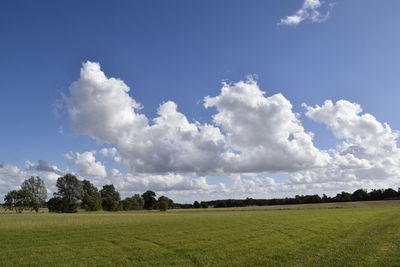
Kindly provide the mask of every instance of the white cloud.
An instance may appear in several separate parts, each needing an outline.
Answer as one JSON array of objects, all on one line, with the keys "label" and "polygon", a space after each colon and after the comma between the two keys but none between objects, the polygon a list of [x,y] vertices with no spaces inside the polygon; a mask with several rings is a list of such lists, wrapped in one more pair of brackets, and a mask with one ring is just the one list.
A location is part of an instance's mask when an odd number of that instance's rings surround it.
[{"label": "white cloud", "polygon": [[88,152],[81,153],[77,152],[73,153],[71,152],[65,155],[65,157],[73,163],[78,169],[79,174],[85,176],[93,176],[106,177],[107,175],[106,169],[104,165],[100,162],[96,161],[95,155],[97,151],[86,151]]},{"label": "white cloud", "polygon": [[110,148],[103,148],[99,151],[102,156],[107,157],[114,157],[116,156],[118,152],[116,148],[114,147]]},{"label": "white cloud", "polygon": [[356,184],[380,184],[382,185],[389,184],[400,177],[400,151],[397,145],[398,133],[393,131],[388,124],[377,121],[375,117],[367,113],[363,114],[360,105],[344,100],[340,100],[334,103],[328,99],[322,106],[318,106],[312,107],[305,105],[306,110],[306,116],[318,122],[324,123],[342,142],[336,148],[331,150],[332,159],[327,167],[318,169],[304,171],[293,175],[291,182],[295,184],[341,183]]},{"label": "white cloud", "polygon": [[[194,172],[201,175],[213,173],[227,173],[291,171],[323,166],[328,159],[328,155],[314,147],[311,133],[306,133],[293,112],[290,102],[280,94],[266,98],[255,81],[251,79],[245,82],[239,82],[232,85],[224,84],[219,96],[205,98],[205,107],[216,107],[218,112],[213,118],[217,126],[195,122],[189,122],[185,115],[179,112],[175,103],[171,101],[161,104],[157,112],[158,116],[151,122],[142,114],[138,113],[140,105],[127,93],[131,90],[123,81],[113,78],[107,78],[101,70],[99,64],[88,62],[83,64],[80,79],[70,86],[70,96],[66,98],[69,113],[73,125],[78,132],[89,135],[98,141],[116,145],[119,153],[116,161],[128,166],[133,173],[189,173]],[[219,127],[227,134],[223,135]],[[105,149],[102,153],[108,153]]]},{"label": "white cloud", "polygon": [[[298,114],[294,113],[290,101],[281,94],[267,96],[252,78],[232,84],[224,83],[218,96],[204,98],[204,107],[216,109],[212,124],[203,124],[189,121],[185,115],[178,111],[177,105],[171,101],[160,104],[155,119],[149,119],[140,112],[141,105],[129,95],[130,89],[123,81],[113,78],[107,78],[97,63],[83,63],[79,80],[73,83],[66,101],[72,124],[79,133],[91,136],[95,140],[113,147],[100,149],[100,154],[128,167],[128,174],[123,174],[114,168],[107,174],[104,166],[94,158],[94,152],[68,154],[69,158],[76,164],[81,175],[92,175],[98,186],[112,182],[124,194],[151,189],[182,199],[197,196],[202,199],[255,196],[260,197],[283,196],[290,194],[330,192],[336,190],[354,189],[361,186],[368,188],[394,185],[400,174],[400,154],[397,145],[398,133],[391,130],[390,126],[379,122],[371,114],[363,114],[360,105],[343,100],[334,103],[328,100],[321,106],[312,107],[305,105],[307,117],[326,124],[341,142],[338,146],[324,152],[314,146],[312,133],[305,131]],[[279,182],[264,176],[273,172],[289,173],[287,181]],[[211,184],[209,175],[222,175],[231,179],[230,183]],[[308,8],[316,7],[317,3],[310,2]]]},{"label": "white cloud", "polygon": [[323,2],[319,0],[304,0],[302,7],[292,15],[286,17],[281,19],[278,25],[297,25],[302,22],[306,20],[311,20],[313,23],[318,22],[322,22],[326,20],[329,16],[330,14],[329,10],[324,13],[321,13],[319,9],[323,6]]},{"label": "white cloud", "polygon": [[247,81],[242,81],[232,85],[224,84],[220,94],[215,97],[205,97],[205,107],[216,107],[218,112],[213,117],[214,122],[226,132],[226,137],[229,150],[224,153],[225,172],[230,173],[259,172],[286,172],[324,166],[329,159],[329,154],[320,151],[314,146],[312,141],[313,135],[305,131],[295,113],[293,113],[291,104],[281,93],[265,98],[265,92],[261,91],[258,85],[252,78]]}]

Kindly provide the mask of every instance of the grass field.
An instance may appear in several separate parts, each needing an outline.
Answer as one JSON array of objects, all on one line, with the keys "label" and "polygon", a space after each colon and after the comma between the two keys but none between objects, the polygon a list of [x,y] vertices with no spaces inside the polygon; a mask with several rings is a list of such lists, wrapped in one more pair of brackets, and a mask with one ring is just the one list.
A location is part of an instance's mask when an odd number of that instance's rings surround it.
[{"label": "grass field", "polygon": [[0,266],[16,265],[47,266],[73,265],[78,266],[88,265],[141,266],[168,266],[172,265],[189,266],[328,266],[400,266],[400,201],[381,201],[355,203],[312,205],[301,205],[227,209],[185,210],[171,210],[167,212],[148,211],[108,213],[104,212],[68,214],[33,213],[13,214],[0,214]]}]

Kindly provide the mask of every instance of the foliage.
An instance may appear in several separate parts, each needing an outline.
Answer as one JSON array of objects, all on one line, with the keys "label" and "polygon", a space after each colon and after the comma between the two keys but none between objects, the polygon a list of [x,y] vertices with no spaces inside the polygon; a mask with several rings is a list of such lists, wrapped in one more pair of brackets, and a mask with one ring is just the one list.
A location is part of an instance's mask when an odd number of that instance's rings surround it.
[{"label": "foliage", "polygon": [[140,196],[140,195],[135,194],[134,196],[125,198],[125,199],[121,201],[122,209],[126,211],[131,210],[138,210],[143,209],[143,200]]},{"label": "foliage", "polygon": [[63,201],[63,212],[68,213],[72,212],[76,212],[81,200],[83,199],[84,194],[82,181],[81,181],[71,174],[66,174],[66,175],[57,179],[56,187],[58,191],[53,194],[57,197],[61,197]]},{"label": "foliage", "polygon": [[50,199],[49,200],[47,204],[49,212],[53,212],[60,213],[64,212],[64,202],[63,198],[59,197],[54,197]]},{"label": "foliage", "polygon": [[142,194],[142,197],[144,201],[144,208],[148,210],[151,210],[156,208],[157,206],[156,194],[152,191],[149,190]]},{"label": "foliage", "polygon": [[113,184],[109,184],[111,185],[104,185],[100,192],[102,198],[110,198],[116,201],[120,201],[120,196],[119,192],[117,192]]},{"label": "foliage", "polygon": [[198,201],[194,201],[193,206],[193,208],[200,208],[200,203]]},{"label": "foliage", "polygon": [[81,207],[87,211],[96,211],[101,209],[101,201],[100,194],[95,186],[87,180],[82,180],[83,185],[83,189],[84,195],[82,201]]},{"label": "foliage", "polygon": [[164,200],[162,200],[158,202],[158,207],[160,211],[166,211],[168,208],[168,202]]},{"label": "foliage", "polygon": [[201,208],[208,208],[208,206],[209,206],[207,202],[203,201],[201,201],[200,204]]},{"label": "foliage", "polygon": [[111,197],[105,197],[104,199],[103,197],[101,203],[103,210],[108,211],[117,211],[121,209],[120,204],[120,202]]},{"label": "foliage", "polygon": [[160,196],[158,199],[158,203],[163,202],[165,202],[167,205],[167,209],[172,209],[174,208],[174,204],[173,200],[165,196]]},{"label": "foliage", "polygon": [[31,208],[38,209],[35,202],[36,202],[35,198],[31,192],[27,190],[21,190],[23,189],[19,190],[15,190],[8,192],[4,199],[5,202],[4,205],[7,209],[15,209],[16,212],[20,213],[25,209]]},{"label": "foliage", "polygon": [[100,194],[96,186],[94,186],[91,182],[87,180],[84,180],[82,181],[83,185],[83,192],[89,196],[93,197],[100,198]]},{"label": "foliage", "polygon": [[101,204],[101,200],[99,197],[95,197],[91,196],[87,193],[85,193],[83,198],[81,207],[87,211],[96,211],[100,210],[102,206]]},{"label": "foliage", "polygon": [[22,190],[26,190],[31,192],[35,199],[35,205],[38,206],[42,206],[45,202],[47,198],[47,190],[44,181],[38,176],[31,176],[30,178],[26,180],[21,184],[21,188]]}]

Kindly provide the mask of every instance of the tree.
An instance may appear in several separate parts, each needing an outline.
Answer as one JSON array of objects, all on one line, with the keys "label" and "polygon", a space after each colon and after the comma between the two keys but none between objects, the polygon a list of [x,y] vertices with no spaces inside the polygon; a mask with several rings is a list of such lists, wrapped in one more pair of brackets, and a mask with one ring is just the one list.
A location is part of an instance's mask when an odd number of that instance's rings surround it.
[{"label": "tree", "polygon": [[384,190],[383,194],[383,198],[386,199],[391,199],[396,198],[398,197],[398,193],[394,190],[391,188],[387,188],[389,189]]},{"label": "tree", "polygon": [[203,201],[201,201],[200,204],[201,208],[208,208],[208,206],[209,206],[207,202]]},{"label": "tree", "polygon": [[35,198],[31,192],[27,190],[21,190],[15,190],[11,191],[5,196],[4,201],[5,201],[4,206],[9,209],[15,209],[17,213],[21,213],[24,209],[31,208],[33,207],[35,200]]},{"label": "tree", "polygon": [[81,207],[87,211],[96,211],[100,210],[102,206],[101,203],[101,199],[97,197],[93,197],[86,193],[85,193],[83,198]]},{"label": "tree", "polygon": [[30,191],[34,197],[37,202],[41,205],[46,202],[47,196],[47,190],[44,181],[38,176],[31,176],[30,178],[24,181],[21,185],[21,189],[24,190]]},{"label": "tree", "polygon": [[111,185],[105,185],[104,184],[103,189],[100,190],[101,197],[104,198],[111,198],[115,200],[116,201],[120,201],[120,195],[118,191],[117,192],[113,184],[109,184]]},{"label": "tree", "polygon": [[83,180],[83,189],[84,195],[82,201],[81,207],[87,211],[96,211],[100,209],[101,209],[101,203],[100,194],[95,186],[87,180]]},{"label": "tree", "polygon": [[83,188],[83,183],[75,176],[71,174],[66,174],[66,175],[57,179],[56,186],[58,190],[55,194],[54,192],[55,197],[61,197],[63,202],[63,212],[69,213],[77,211],[78,206],[80,202],[83,198],[84,193]]},{"label": "tree", "polygon": [[155,192],[149,190],[142,194],[143,201],[144,199],[144,208],[148,210],[154,209],[156,207],[157,203],[156,196]]},{"label": "tree", "polygon": [[104,185],[102,189],[101,188],[100,193],[102,200],[102,206],[103,210],[110,211],[116,211],[120,209],[120,196],[119,192],[117,192],[113,184],[109,184],[111,185]]},{"label": "tree", "polygon": [[161,202],[166,202],[167,204],[167,208],[169,209],[173,209],[174,207],[174,205],[173,200],[165,196],[160,196],[158,199],[159,204]]},{"label": "tree", "polygon": [[144,208],[144,201],[142,197],[138,194],[136,194],[130,199],[134,199],[137,203],[138,204],[137,209],[139,209],[139,210]]},{"label": "tree", "polygon": [[163,200],[158,202],[158,206],[160,211],[166,211],[168,209],[168,205],[167,201]]},{"label": "tree", "polygon": [[195,208],[200,208],[200,203],[198,201],[194,201],[193,206]]},{"label": "tree", "polygon": [[368,200],[368,194],[366,190],[362,189],[357,189],[359,190],[354,191],[352,195],[351,196],[351,200],[354,201],[364,201]]},{"label": "tree", "polygon": [[140,195],[135,194],[134,196],[125,198],[125,199],[121,201],[121,205],[123,210],[136,210],[143,209],[143,200],[140,196]]},{"label": "tree", "polygon": [[100,194],[96,186],[94,186],[91,182],[87,180],[83,180],[82,182],[83,186],[83,192],[88,195],[92,197],[100,198]]},{"label": "tree", "polygon": [[106,198],[102,198],[102,202],[101,203],[103,210],[108,211],[116,211],[120,210],[120,202],[110,197],[104,197]]},{"label": "tree", "polygon": [[59,197],[54,197],[50,199],[49,200],[47,204],[49,212],[55,212],[60,213],[64,212],[64,203],[63,198]]}]

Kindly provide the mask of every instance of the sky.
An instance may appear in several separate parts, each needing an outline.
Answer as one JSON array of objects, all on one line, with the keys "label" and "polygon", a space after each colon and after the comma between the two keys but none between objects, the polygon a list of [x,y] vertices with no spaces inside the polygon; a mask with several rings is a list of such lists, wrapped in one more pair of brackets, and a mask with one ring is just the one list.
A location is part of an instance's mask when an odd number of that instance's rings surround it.
[{"label": "sky", "polygon": [[0,200],[10,190],[17,189],[24,180],[35,174],[44,179],[50,196],[54,191],[57,178],[70,172],[99,186],[112,183],[125,196],[150,190],[180,202],[229,198],[267,198],[293,196],[299,194],[334,194],[341,191],[391,187],[397,189],[400,185],[400,151],[398,140],[400,119],[398,115],[400,51],[400,33],[399,0],[359,0],[191,1],[4,1],[0,4]]}]

